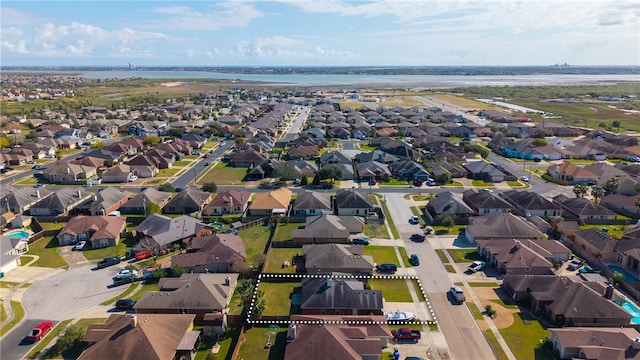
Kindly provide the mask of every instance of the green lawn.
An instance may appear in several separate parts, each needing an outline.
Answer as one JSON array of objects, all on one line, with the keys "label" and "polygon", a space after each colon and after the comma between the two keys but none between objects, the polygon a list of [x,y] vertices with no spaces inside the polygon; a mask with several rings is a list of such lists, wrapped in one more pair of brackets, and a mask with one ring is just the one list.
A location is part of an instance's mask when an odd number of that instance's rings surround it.
[{"label": "green lawn", "polygon": [[436,249],[435,251],[438,256],[438,257],[443,264],[445,264],[449,263],[449,261],[444,252],[446,250],[442,249]]},{"label": "green lawn", "polygon": [[211,357],[208,357],[212,348],[216,343],[216,339],[207,338],[203,338],[196,353],[195,360],[223,360],[230,359],[231,354],[237,343],[240,336],[240,325],[230,325],[227,329],[223,340],[218,341],[220,348],[217,354],[211,354]]},{"label": "green lawn", "polygon": [[537,320],[529,314],[518,313],[513,315],[515,319],[514,323],[507,328],[500,329],[500,332],[516,358],[520,360],[529,360],[552,359],[549,352],[545,349],[541,347],[541,340],[546,339],[549,335],[549,331]]},{"label": "green lawn", "polygon": [[287,241],[293,239],[292,235],[293,231],[300,228],[304,228],[305,225],[302,223],[291,223],[287,224],[283,223],[279,223],[274,238],[275,241]]},{"label": "green lawn", "polygon": [[120,299],[127,298],[129,294],[133,293],[137,288],[139,283],[137,281],[136,283],[130,284],[127,289],[115,297],[105,301],[100,304],[107,306],[105,305],[115,304],[116,301]]},{"label": "green lawn", "polygon": [[409,262],[408,255],[405,248],[403,247],[399,247],[399,251],[401,255],[402,261],[405,267],[412,267],[412,266]]},{"label": "green lawn", "polygon": [[448,187],[463,187],[464,185],[463,183],[455,181],[452,182],[448,184],[443,185],[443,186]]},{"label": "green lawn", "polygon": [[66,224],[66,222],[39,222],[43,230],[61,230]]},{"label": "green lawn", "polygon": [[260,225],[256,225],[240,230],[238,235],[242,238],[245,248],[247,256],[247,261],[254,266],[260,265],[254,259],[254,257],[265,253],[266,246],[272,229],[268,226]]},{"label": "green lawn", "polygon": [[266,316],[281,316],[288,317],[291,311],[291,296],[295,289],[301,286],[300,282],[269,283],[264,281],[260,283],[259,289],[264,291],[267,302],[265,311],[262,314]]},{"label": "green lawn", "polygon": [[432,226],[434,230],[434,232],[438,235],[455,234],[459,234],[461,230],[465,228],[467,226],[465,225],[455,225],[450,229],[444,226],[438,225],[434,225],[436,226]]},{"label": "green lawn", "polygon": [[499,283],[495,282],[474,282],[470,281],[468,283],[470,287],[499,287],[500,285]]},{"label": "green lawn", "polygon": [[[53,329],[30,350],[26,357],[32,359],[39,357],[40,353],[57,335],[62,333],[63,330],[67,328],[72,319],[68,319],[61,322],[55,325]],[[43,358],[48,359],[58,357],[57,355],[62,355],[59,347],[54,345],[44,354]]]},{"label": "green lawn", "polygon": [[179,168],[169,168],[167,169],[160,169],[157,175],[157,177],[170,177],[174,175],[175,175],[183,169]]},{"label": "green lawn", "polygon": [[372,290],[381,290],[383,298],[388,302],[414,302],[409,291],[406,280],[386,279],[369,279],[369,284]]},{"label": "green lawn", "polygon": [[83,254],[87,260],[101,260],[107,257],[114,256],[119,256],[124,257],[127,251],[131,250],[135,244],[133,238],[124,238],[126,239],[121,239],[117,245],[103,248],[84,250]]},{"label": "green lawn", "polygon": [[32,264],[32,266],[56,268],[68,265],[64,259],[57,253],[58,241],[51,236],[46,236],[29,245],[29,250],[26,254],[39,256],[38,260]]},{"label": "green lawn", "polygon": [[229,314],[232,315],[238,315],[242,314],[243,309],[243,305],[241,293],[236,290],[232,296],[232,297],[229,303]]},{"label": "green lawn", "polygon": [[128,298],[130,298],[137,301],[141,298],[144,293],[151,291],[159,291],[159,288],[157,283],[152,283],[154,284],[144,284],[140,287],[138,291],[133,294]]},{"label": "green lawn", "polygon": [[510,299],[506,301],[502,299],[490,299],[490,301],[500,305],[508,309],[516,309],[519,307],[511,300]]},{"label": "green lawn", "polygon": [[363,231],[365,235],[371,238],[375,238],[390,239],[389,233],[385,225],[383,224],[373,223],[369,223],[371,224],[364,224],[364,228]]},{"label": "green lawn", "polygon": [[466,302],[466,304],[473,316],[475,320],[481,320],[484,318],[482,313],[481,310],[477,307],[475,303],[470,302]]},{"label": "green lawn", "polygon": [[444,264],[445,270],[449,273],[455,273],[457,272],[454,266],[450,264]]},{"label": "green lawn", "polygon": [[202,176],[198,180],[198,184],[203,184],[209,182],[215,182],[218,186],[223,185],[239,185],[243,184],[243,180],[247,172],[247,168],[243,167],[234,167],[230,166],[226,163],[218,163],[212,168]]},{"label": "green lawn", "polygon": [[478,187],[488,188],[492,188],[495,187],[495,183],[491,182],[487,182],[482,180],[476,179],[474,180],[472,180],[472,185]]},{"label": "green lawn", "polygon": [[495,335],[491,330],[484,330],[483,333],[488,342],[490,346],[493,350],[497,357],[497,360],[508,360],[509,358],[506,354],[502,348]]},{"label": "green lawn", "polygon": [[3,304],[0,303],[0,324],[7,320],[7,313],[5,312]]},{"label": "green lawn", "polygon": [[394,223],[387,206],[385,202],[383,200],[382,202],[378,201],[385,215],[385,220],[388,224],[392,234],[395,239],[399,239],[400,235],[397,230]]},{"label": "green lawn", "polygon": [[584,230],[594,228],[599,230],[606,229],[610,237],[617,239],[620,239],[625,230],[628,226],[626,225],[583,225],[578,227],[580,230]]},{"label": "green lawn", "polygon": [[177,167],[182,167],[190,165],[193,162],[191,161],[179,160],[181,161],[176,161],[172,164]]},{"label": "green lawn", "polygon": [[472,262],[478,260],[482,260],[482,257],[480,256],[475,248],[466,248],[462,249],[446,249],[454,261],[455,263],[459,263]]},{"label": "green lawn", "polygon": [[14,318],[8,323],[1,328],[0,329],[0,336],[4,336],[8,332],[24,318],[25,314],[24,308],[22,307],[21,303],[17,301],[11,300],[10,303],[11,308],[14,314]]},{"label": "green lawn", "polygon": [[[275,334],[271,334],[269,339],[269,332],[267,328],[254,327],[246,331],[243,340],[240,345],[240,349],[238,355],[238,359],[257,360],[284,359],[285,346],[286,342],[287,330],[286,326],[279,329],[281,330]],[[265,346],[269,341],[274,345],[269,348],[265,348]]]},{"label": "green lawn", "polygon": [[[296,255],[302,255],[302,248],[274,248],[272,247],[269,252],[268,258],[266,259],[265,266],[263,271],[267,273],[296,273],[295,269],[293,259]],[[282,266],[285,260],[290,262],[290,266],[283,268]]]},{"label": "green lawn", "polygon": [[423,291],[421,291],[417,280],[415,279],[412,280],[412,284],[420,302],[422,302],[426,301],[425,295],[424,295]]},{"label": "green lawn", "polygon": [[363,247],[365,248],[364,255],[368,255],[372,256],[374,261],[376,264],[387,263],[392,263],[399,264],[398,259],[394,247],[390,246],[375,246],[370,245]]}]

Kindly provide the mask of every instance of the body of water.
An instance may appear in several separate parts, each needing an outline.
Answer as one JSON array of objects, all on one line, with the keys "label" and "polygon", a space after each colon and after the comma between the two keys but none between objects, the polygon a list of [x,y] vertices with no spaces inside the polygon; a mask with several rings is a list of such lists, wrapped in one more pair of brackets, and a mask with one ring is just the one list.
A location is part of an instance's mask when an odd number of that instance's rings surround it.
[{"label": "body of water", "polygon": [[640,324],[640,309],[634,304],[630,302],[626,301],[621,304],[621,306],[626,312],[632,316],[631,323],[632,324]]},{"label": "body of water", "polygon": [[623,274],[624,277],[627,282],[639,282],[638,278],[624,269],[616,265],[608,265],[607,263],[607,267],[609,267],[612,271],[617,272]]},{"label": "body of water", "polygon": [[526,75],[386,75],[288,74],[258,74],[222,73],[210,71],[145,70],[127,71],[29,71],[36,73],[78,74],[89,79],[122,79],[135,78],[158,79],[200,79],[225,80],[233,82],[262,84],[269,86],[363,86],[414,88],[442,88],[480,86],[520,86],[598,84],[609,84],[632,81],[640,81],[640,75],[629,74],[625,75],[614,74],[610,75],[584,75],[562,74]]}]

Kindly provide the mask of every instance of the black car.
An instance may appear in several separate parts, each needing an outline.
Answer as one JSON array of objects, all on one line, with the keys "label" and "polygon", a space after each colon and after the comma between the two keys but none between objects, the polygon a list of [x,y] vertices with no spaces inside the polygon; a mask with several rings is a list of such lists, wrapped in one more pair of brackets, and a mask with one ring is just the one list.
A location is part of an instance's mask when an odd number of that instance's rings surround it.
[{"label": "black car", "polygon": [[413,233],[410,238],[412,241],[419,242],[424,242],[426,239],[426,235],[417,233]]},{"label": "black car", "polygon": [[136,302],[136,300],[130,299],[118,299],[115,305],[116,309],[124,310],[128,309],[132,309]]},{"label": "black car", "polygon": [[411,254],[409,258],[409,263],[413,266],[419,266],[420,264],[420,262],[418,256],[415,254]]},{"label": "black car", "polygon": [[108,257],[97,263],[97,267],[100,269],[115,265],[120,263],[122,259],[118,256],[113,256],[115,257]]},{"label": "black car", "polygon": [[322,184],[321,188],[324,189],[331,189],[333,188],[333,184],[327,183],[323,184]]},{"label": "black car", "polygon": [[379,272],[394,273],[397,271],[397,265],[392,263],[384,263],[376,266],[376,270]]}]

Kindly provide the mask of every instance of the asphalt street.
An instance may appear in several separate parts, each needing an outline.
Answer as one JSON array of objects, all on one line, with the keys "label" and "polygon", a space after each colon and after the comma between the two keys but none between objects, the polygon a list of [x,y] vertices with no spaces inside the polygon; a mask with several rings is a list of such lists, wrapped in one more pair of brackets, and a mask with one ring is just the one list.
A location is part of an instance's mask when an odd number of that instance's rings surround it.
[{"label": "asphalt street", "polygon": [[207,167],[207,162],[211,163],[211,164],[219,158],[227,151],[232,148],[235,144],[234,140],[229,140],[221,144],[213,151],[208,158],[202,157],[192,168],[187,171],[182,175],[175,180],[171,185],[175,188],[181,188],[185,189],[192,183],[196,176],[203,172]]}]

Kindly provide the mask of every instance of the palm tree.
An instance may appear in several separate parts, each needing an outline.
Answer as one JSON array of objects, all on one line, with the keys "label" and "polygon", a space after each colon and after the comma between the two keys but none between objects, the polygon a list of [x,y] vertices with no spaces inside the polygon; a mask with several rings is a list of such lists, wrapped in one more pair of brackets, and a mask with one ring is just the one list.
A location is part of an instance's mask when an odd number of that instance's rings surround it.
[{"label": "palm tree", "polygon": [[588,192],[588,188],[586,185],[582,184],[577,184],[573,186],[573,191],[576,195],[576,197],[582,197]]},{"label": "palm tree", "polygon": [[601,186],[594,186],[591,191],[591,194],[594,198],[596,203],[599,203],[599,201],[605,194],[605,189]]},{"label": "palm tree", "polygon": [[606,182],[604,186],[604,189],[609,193],[616,193],[620,185],[620,181],[619,178],[615,177],[610,177]]}]

